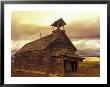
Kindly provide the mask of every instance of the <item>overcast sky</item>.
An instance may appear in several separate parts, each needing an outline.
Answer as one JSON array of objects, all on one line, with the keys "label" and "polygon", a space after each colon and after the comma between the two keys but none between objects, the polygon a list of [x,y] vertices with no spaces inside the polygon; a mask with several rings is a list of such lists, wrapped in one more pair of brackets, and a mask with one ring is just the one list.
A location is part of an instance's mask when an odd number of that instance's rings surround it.
[{"label": "overcast sky", "polygon": [[11,37],[12,47],[12,51],[16,51],[18,50],[24,45],[29,42],[40,38],[40,32],[42,37],[43,37],[47,35],[51,34],[53,29],[52,28],[50,25],[55,21],[60,18],[63,18],[66,23],[65,29],[66,33],[71,40],[73,44],[77,47],[78,51],[85,52],[86,52],[93,55],[99,55],[100,49],[100,13],[92,10],[93,11],[16,11],[12,12],[11,19],[11,27],[12,33]]}]

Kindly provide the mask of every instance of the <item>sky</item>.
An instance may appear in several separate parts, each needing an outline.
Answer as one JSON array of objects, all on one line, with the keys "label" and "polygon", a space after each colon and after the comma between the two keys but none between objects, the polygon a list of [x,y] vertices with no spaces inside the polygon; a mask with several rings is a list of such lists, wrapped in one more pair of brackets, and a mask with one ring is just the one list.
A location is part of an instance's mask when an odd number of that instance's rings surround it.
[{"label": "sky", "polygon": [[90,11],[13,11],[11,15],[11,50],[12,52],[16,52],[18,50],[27,43],[40,38],[40,34],[41,32],[41,37],[43,37],[52,33],[53,29],[50,25],[55,21],[60,18],[64,18],[62,19],[66,22],[65,31],[67,35],[78,50],[78,53],[83,54],[81,55],[99,56],[100,50],[100,13],[97,11],[93,11],[94,10]]}]

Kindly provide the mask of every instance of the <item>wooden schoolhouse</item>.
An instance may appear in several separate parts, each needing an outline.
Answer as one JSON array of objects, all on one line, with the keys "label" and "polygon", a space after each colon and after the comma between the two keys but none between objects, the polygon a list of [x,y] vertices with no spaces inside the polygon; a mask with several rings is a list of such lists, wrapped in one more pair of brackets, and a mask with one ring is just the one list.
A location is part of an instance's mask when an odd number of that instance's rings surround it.
[{"label": "wooden schoolhouse", "polygon": [[84,58],[83,58],[75,53],[77,50],[77,49],[73,44],[67,35],[65,31],[64,27],[66,24],[62,18],[60,18],[52,24],[50,25],[53,27],[58,27],[51,32],[53,33],[47,36],[43,37],[42,37],[39,39],[28,43],[23,46],[20,50],[15,53],[14,64],[15,68],[21,70],[29,70],[43,72],[48,75],[49,74],[54,74],[63,75],[67,72],[74,71],[72,72],[76,72],[78,68],[78,63],[83,61]]}]

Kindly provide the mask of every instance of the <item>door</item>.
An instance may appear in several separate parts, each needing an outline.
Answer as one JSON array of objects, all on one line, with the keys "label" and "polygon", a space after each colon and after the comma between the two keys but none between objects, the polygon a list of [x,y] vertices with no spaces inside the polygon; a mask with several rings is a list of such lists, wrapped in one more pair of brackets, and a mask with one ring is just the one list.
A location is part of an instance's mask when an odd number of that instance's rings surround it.
[{"label": "door", "polygon": [[65,60],[64,61],[64,68],[65,72],[72,71],[72,66],[71,61]]},{"label": "door", "polygon": [[71,61],[72,68],[73,69],[71,70],[76,72],[77,71],[78,63],[75,61]]}]

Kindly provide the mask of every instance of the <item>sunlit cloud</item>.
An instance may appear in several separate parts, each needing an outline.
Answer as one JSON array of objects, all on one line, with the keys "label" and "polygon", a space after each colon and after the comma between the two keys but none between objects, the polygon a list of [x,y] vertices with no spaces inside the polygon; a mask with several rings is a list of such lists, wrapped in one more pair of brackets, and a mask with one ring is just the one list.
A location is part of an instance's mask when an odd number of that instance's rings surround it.
[{"label": "sunlit cloud", "polygon": [[29,40],[25,40],[15,41],[11,40],[11,51],[15,52],[25,45],[27,43],[32,41]]},{"label": "sunlit cloud", "polygon": [[93,51],[99,51],[100,49],[100,45],[99,40],[89,40],[83,39],[85,40],[79,40],[71,42],[76,46],[78,50],[82,51],[86,50]]}]

